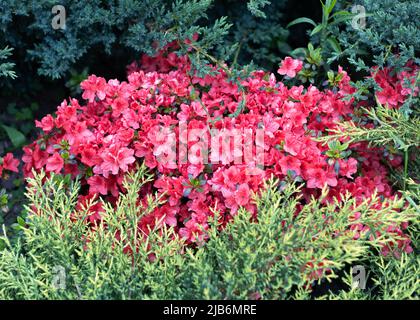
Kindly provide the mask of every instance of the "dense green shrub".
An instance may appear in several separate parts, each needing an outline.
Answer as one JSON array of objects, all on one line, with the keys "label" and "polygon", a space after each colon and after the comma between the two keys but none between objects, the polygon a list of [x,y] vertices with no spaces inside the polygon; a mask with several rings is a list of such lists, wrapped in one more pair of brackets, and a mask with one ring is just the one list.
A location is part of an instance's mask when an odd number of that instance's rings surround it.
[{"label": "dense green shrub", "polygon": [[[228,46],[233,46],[237,44],[236,48],[230,62],[234,65],[247,65],[251,61],[267,70],[275,70],[278,66],[280,54],[286,54],[290,51],[290,47],[287,42],[289,33],[284,27],[284,21],[287,17],[284,15],[286,0],[266,1],[249,1],[247,6],[239,5],[238,1],[232,0],[224,0],[222,1],[216,1],[214,6],[211,11],[209,16],[227,16],[229,20],[233,25],[229,33],[225,36],[224,43]],[[260,2],[265,4],[259,11],[255,11],[255,4]]]},{"label": "dense green shrub", "polygon": [[[347,21],[345,31],[335,31],[343,48],[342,55],[347,57],[349,62],[355,66],[357,71],[368,73],[372,72],[370,67],[377,66],[378,70],[389,69],[396,73],[406,70],[407,63],[414,62],[418,65],[420,64],[419,54],[420,52],[420,27],[418,22],[420,19],[420,3],[415,0],[396,1],[388,0],[375,1],[373,0],[361,0],[357,4],[362,6],[366,12],[365,26],[356,27],[358,20]],[[406,115],[412,114],[419,115],[419,97],[417,96],[406,100],[400,109],[401,112]],[[368,79],[356,83],[356,86],[359,90],[359,94],[372,87],[379,91],[378,86],[372,81]],[[418,75],[412,85],[413,88],[419,87],[420,77]]]},{"label": "dense green shrub", "polygon": [[[56,3],[48,0],[38,1],[2,1],[0,8],[0,25],[2,42],[6,42],[18,48],[27,52],[25,59],[39,63],[38,73],[54,78],[59,78],[90,49],[96,46],[102,48],[109,54],[119,46],[151,53],[153,50],[152,45],[154,41],[163,44],[172,40],[177,36],[188,38],[198,29],[193,26],[197,20],[203,17],[211,2],[206,0],[198,1],[178,1],[171,6],[172,1],[119,1],[115,2],[91,1],[87,2],[69,1],[63,1],[59,3],[66,8],[66,28],[54,30],[51,23],[54,16],[51,10]],[[173,33],[167,31],[176,25],[180,28]]]},{"label": "dense green shrub", "polygon": [[[257,0],[241,3],[234,1],[215,3],[211,0],[186,0],[104,1],[81,2],[64,0],[59,3],[66,9],[66,20],[65,29],[54,29],[51,24],[54,16],[52,9],[56,3],[50,0],[34,1],[23,1],[5,0],[0,3],[0,46],[5,43],[17,48],[17,58],[26,60],[27,63],[36,63],[39,74],[54,78],[61,78],[87,54],[99,56],[102,51],[127,60],[141,53],[152,54],[173,40],[191,39],[196,32],[200,37],[199,45],[206,52],[219,46],[219,53],[233,53],[229,44],[223,42],[225,36],[229,34],[232,46],[237,41],[248,55],[258,53],[257,59],[266,58],[270,53],[266,49],[275,38],[284,38],[287,34],[278,24],[279,10],[285,1],[277,1],[267,10],[269,1]],[[231,11],[235,13],[227,20],[224,16]],[[236,25],[228,34],[231,24]],[[25,71],[30,72],[29,66]],[[270,20],[264,22],[265,17]]]},{"label": "dense green shrub", "polygon": [[[6,77],[15,78],[16,76],[15,72],[13,70],[13,66],[14,68],[15,64],[11,62],[2,62],[0,65],[0,77]],[[12,48],[5,47],[5,48],[0,50],[0,60],[4,60],[8,58],[12,53]]]},{"label": "dense green shrub", "polygon": [[[350,224],[348,216],[356,212],[361,212],[361,223],[371,226],[388,225],[413,220],[415,211],[411,206],[403,209],[404,201],[396,198],[379,210],[367,200],[358,205],[349,197],[342,203],[332,203],[326,206],[315,200],[303,206],[298,216],[296,210],[299,203],[296,185],[279,185],[273,181],[267,183],[267,191],[256,200],[259,211],[258,222],[253,220],[250,213],[242,209],[224,229],[217,228],[217,213],[210,229],[208,242],[196,248],[188,247],[164,224],[152,230],[147,238],[138,233],[138,219],[159,204],[160,200],[150,196],[148,207],[137,207],[138,189],[150,179],[143,165],[137,172],[129,175],[125,183],[126,193],[120,197],[116,208],[106,203],[102,224],[89,227],[86,221],[89,208],[76,208],[79,181],[67,181],[58,175],[45,180],[43,174],[29,180],[31,186],[27,191],[29,215],[26,222],[20,221],[21,235],[12,246],[7,238],[3,238],[5,247],[0,253],[0,297],[6,299],[212,299],[251,299],[308,298],[310,293],[309,285],[336,278],[338,271],[365,258],[371,252],[391,239],[384,235],[379,238],[372,237],[370,233],[362,235],[362,241],[353,239],[353,232],[347,233]],[[407,293],[417,283],[406,279]],[[418,272],[418,267],[413,266],[414,272]]]},{"label": "dense green shrub", "polygon": [[403,254],[399,260],[388,260],[381,256],[373,256],[369,258],[369,277],[373,284],[365,290],[361,290],[353,285],[352,275],[348,272],[343,279],[348,290],[342,290],[338,292],[330,292],[329,294],[319,297],[319,299],[328,299],[335,300],[339,299],[350,300],[370,300],[374,299],[383,300],[390,300],[419,299],[419,293],[420,259],[415,255],[411,255]]},{"label": "dense green shrub", "polygon": [[[356,18],[347,22],[345,31],[340,34],[339,40],[346,51],[355,61],[358,55],[363,57],[367,65],[392,66],[403,68],[408,61],[417,57],[420,51],[420,39],[419,32],[420,27],[418,23],[420,19],[420,3],[415,0],[405,0],[401,1],[383,0],[379,1],[371,0],[359,0],[351,4],[352,6],[357,5],[364,6],[366,13],[365,26],[361,25],[362,20]],[[398,58],[389,53],[399,53]],[[359,22],[360,26],[355,28],[356,22]]]}]

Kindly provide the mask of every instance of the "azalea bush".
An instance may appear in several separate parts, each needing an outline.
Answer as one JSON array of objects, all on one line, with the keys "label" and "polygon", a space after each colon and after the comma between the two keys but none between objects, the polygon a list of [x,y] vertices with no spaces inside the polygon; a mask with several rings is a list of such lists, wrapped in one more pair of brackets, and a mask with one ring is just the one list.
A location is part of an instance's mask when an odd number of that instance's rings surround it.
[{"label": "azalea bush", "polygon": [[[137,228],[139,221],[162,204],[162,196],[150,195],[145,204],[137,205],[141,199],[138,190],[154,179],[144,164],[127,174],[123,184],[126,192],[121,194],[116,206],[102,200],[98,203],[103,206],[102,223],[90,228],[84,223],[98,202],[92,201],[80,209],[78,201],[81,185],[79,180],[68,182],[61,176],[53,173],[48,178],[43,171],[28,180],[30,186],[27,192],[29,217],[20,226],[21,235],[13,245],[7,237],[2,237],[6,248],[0,252],[0,298],[5,299],[300,299],[311,298],[311,289],[340,277],[338,272],[381,248],[384,243],[393,241],[393,237],[386,234],[376,237],[366,229],[357,239],[351,227],[358,224],[392,226],[415,219],[415,208],[404,206],[405,200],[397,197],[387,201],[381,210],[376,207],[377,194],[359,203],[347,193],[343,201],[335,201],[325,206],[321,200],[328,195],[325,187],[319,200],[313,198],[303,207],[299,200],[300,188],[293,182],[283,186],[273,179],[266,183],[265,190],[255,201],[259,212],[258,221],[252,221],[253,213],[241,208],[225,228],[220,228],[217,210],[211,222],[207,245],[192,249],[178,234],[174,227],[164,225],[151,227],[147,235]],[[416,285],[415,274],[419,273],[418,264],[408,263],[410,258],[404,252],[403,260],[411,277],[407,280],[395,265],[385,270],[377,289],[381,290],[398,279],[402,279],[392,290],[405,298],[416,298]],[[363,295],[363,290],[354,288],[352,283],[340,294]],[[382,264],[390,264],[394,259],[381,258]],[[332,298],[339,298],[336,293],[330,292]],[[380,294],[369,298],[382,298]]]},{"label": "azalea bush", "polygon": [[[83,187],[79,197],[80,206],[99,195],[114,203],[118,201],[119,193],[124,190],[122,183],[126,172],[143,162],[154,174],[154,180],[139,191],[144,202],[149,194],[156,191],[168,202],[141,219],[138,226],[145,232],[158,221],[173,227],[186,241],[199,243],[207,237],[206,231],[214,207],[220,214],[220,221],[225,224],[243,207],[257,215],[256,207],[252,200],[252,194],[261,192],[265,180],[273,176],[285,181],[297,181],[303,185],[302,192],[306,200],[313,196],[319,196],[322,187],[330,186],[325,202],[335,201],[348,192],[361,201],[370,198],[377,190],[382,198],[392,198],[394,194],[388,181],[386,168],[381,162],[384,152],[379,148],[370,148],[364,143],[351,143],[341,139],[331,141],[326,145],[317,139],[329,135],[328,130],[337,129],[337,121],[349,120],[354,116],[353,101],[342,99],[353,90],[347,73],[339,68],[340,79],[332,89],[320,90],[314,86],[287,86],[277,80],[274,74],[258,71],[236,84],[227,80],[229,69],[214,67],[214,74],[201,78],[190,73],[188,56],[178,56],[169,49],[156,57],[144,57],[142,63],[147,72],[136,69],[136,63],[129,66],[128,81],[108,80],[92,75],[82,82],[84,104],[75,99],[64,101],[58,108],[56,116],[48,115],[36,124],[44,131],[38,139],[24,149],[24,173],[30,177],[33,169],[80,178]],[[291,78],[303,67],[300,61],[286,58],[277,72]],[[90,222],[94,224],[101,220],[102,207],[99,203],[89,215]],[[411,252],[410,239],[398,239],[398,244],[394,249]],[[390,232],[402,236],[405,225],[399,225],[392,229],[378,229],[377,233]],[[397,166],[402,162],[396,157],[389,160]],[[243,147],[256,141],[253,149]],[[384,205],[378,200],[378,210]]]}]

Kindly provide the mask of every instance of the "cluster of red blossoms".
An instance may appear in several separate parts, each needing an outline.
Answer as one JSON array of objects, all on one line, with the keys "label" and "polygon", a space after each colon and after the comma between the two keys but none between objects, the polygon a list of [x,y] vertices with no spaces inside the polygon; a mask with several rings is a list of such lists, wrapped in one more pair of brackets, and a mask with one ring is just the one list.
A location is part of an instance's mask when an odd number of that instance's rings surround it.
[{"label": "cluster of red blossoms", "polygon": [[379,85],[380,89],[376,94],[379,103],[391,107],[397,108],[401,107],[409,95],[417,96],[419,92],[419,87],[415,85],[417,76],[419,72],[419,68],[415,63],[410,63],[406,66],[406,70],[401,72],[397,73],[391,68],[384,68],[382,69],[374,68],[372,76],[377,84]]},{"label": "cluster of red blossoms", "polygon": [[0,157],[0,178],[5,170],[15,172],[19,172],[18,168],[19,164],[19,160],[18,160],[14,158],[12,153],[7,153],[4,157]]},{"label": "cluster of red blossoms", "polygon": [[[139,191],[143,202],[151,192],[162,193],[167,202],[142,219],[139,227],[147,234],[148,228],[160,220],[176,229],[179,234],[189,242],[205,241],[208,219],[214,209],[219,210],[223,224],[228,222],[241,206],[257,214],[252,195],[261,191],[264,180],[272,176],[300,181],[304,186],[304,199],[318,195],[325,185],[329,186],[328,200],[348,192],[360,200],[371,196],[376,191],[383,197],[392,197],[392,191],[387,179],[387,168],[380,163],[384,153],[361,143],[347,145],[345,150],[317,142],[314,138],[328,134],[327,129],[335,128],[338,121],[349,119],[353,111],[353,100],[348,101],[341,99],[353,91],[347,73],[339,68],[342,79],[335,90],[320,90],[314,86],[294,86],[289,88],[276,80],[275,75],[262,71],[253,72],[249,78],[241,81],[241,89],[229,80],[225,72],[214,67],[216,74],[203,77],[191,76],[188,58],[163,50],[157,57],[144,56],[139,64],[135,63],[129,66],[128,81],[108,80],[92,75],[81,84],[84,102],[73,99],[63,101],[54,116],[48,115],[35,124],[44,131],[35,142],[24,148],[24,174],[30,177],[32,169],[79,176],[83,185],[80,204],[99,195],[112,202],[117,200],[125,173],[143,162],[154,174],[155,180]],[[252,153],[248,161],[237,163],[234,158],[244,156],[242,149],[234,149],[233,154],[224,154],[215,161],[205,161],[206,154],[203,139],[187,133],[199,130],[212,140],[209,129],[242,131],[238,139],[247,144],[246,132],[261,129],[263,133],[262,154]],[[302,66],[301,61],[285,58],[278,72],[293,78]],[[176,142],[176,146],[186,146],[187,153],[179,151],[176,158],[169,161],[161,161],[163,155],[170,153],[167,146],[168,141]],[[89,218],[92,223],[101,219],[101,205],[97,205]],[[410,240],[397,242],[400,249],[410,251]],[[244,105],[242,112],[236,117],[231,116],[240,106]],[[354,224],[356,233],[367,227]],[[187,134],[181,134],[180,125],[186,126]],[[396,226],[390,232],[401,233],[400,227]]]}]

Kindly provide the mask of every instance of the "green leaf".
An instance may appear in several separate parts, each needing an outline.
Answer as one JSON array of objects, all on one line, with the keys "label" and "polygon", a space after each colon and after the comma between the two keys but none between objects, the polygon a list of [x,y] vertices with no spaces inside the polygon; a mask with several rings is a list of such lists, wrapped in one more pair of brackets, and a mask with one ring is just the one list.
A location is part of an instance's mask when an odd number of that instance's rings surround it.
[{"label": "green leaf", "polygon": [[19,216],[17,218],[17,222],[21,227],[25,227],[26,224],[23,218]]},{"label": "green leaf", "polygon": [[337,39],[336,39],[333,37],[329,37],[327,40],[327,41],[330,45],[333,50],[338,53],[342,53],[342,50],[339,43],[338,43]]},{"label": "green leaf", "polygon": [[334,13],[331,17],[332,18],[333,18],[337,16],[346,16],[351,15],[351,16],[355,15],[347,11],[343,10],[339,11],[338,11]]},{"label": "green leaf", "polygon": [[327,5],[328,3],[329,5],[327,9],[328,14],[330,14],[335,6],[337,1],[338,0],[333,0],[331,1],[327,1]]},{"label": "green leaf", "polygon": [[24,135],[19,131],[16,129],[15,128],[4,125],[1,125],[1,126],[6,132],[14,147],[19,147],[25,144],[26,139]]},{"label": "green leaf", "polygon": [[316,34],[321,31],[324,27],[324,25],[323,24],[319,24],[321,25],[316,26],[312,31],[310,35],[311,36],[315,35]]},{"label": "green leaf", "polygon": [[330,0],[327,0],[325,4],[321,1],[320,0],[322,7],[322,24],[326,24],[328,20],[329,16],[328,12],[328,8],[330,4]]},{"label": "green leaf", "polygon": [[342,22],[346,22],[345,21],[353,19],[354,16],[355,18],[355,15],[350,13],[351,14],[345,15],[340,15],[336,17],[335,18],[331,23],[330,21],[330,25],[333,25],[338,24]]},{"label": "green leaf", "polygon": [[335,83],[334,82],[334,72],[330,70],[330,71],[327,72],[328,79],[331,84]]},{"label": "green leaf", "polygon": [[306,51],[305,48],[297,48],[290,52],[290,54],[292,57],[300,57],[298,56],[304,57],[306,55]]},{"label": "green leaf", "polygon": [[304,17],[300,17],[302,18],[298,18],[289,23],[286,28],[289,28],[291,26],[302,23],[308,23],[316,27],[317,25],[312,19]]}]

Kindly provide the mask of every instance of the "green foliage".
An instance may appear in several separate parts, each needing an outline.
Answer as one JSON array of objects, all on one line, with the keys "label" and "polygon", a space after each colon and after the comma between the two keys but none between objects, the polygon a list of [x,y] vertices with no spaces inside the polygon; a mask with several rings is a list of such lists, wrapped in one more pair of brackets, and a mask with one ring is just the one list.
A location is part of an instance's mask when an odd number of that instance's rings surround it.
[{"label": "green foliage", "polygon": [[66,83],[66,87],[70,89],[71,95],[76,96],[74,95],[79,95],[83,92],[79,84],[89,76],[88,69],[87,67],[80,72],[78,72],[74,69],[70,69],[70,73],[69,78]]},{"label": "green foliage", "polygon": [[[340,41],[350,56],[355,59],[358,55],[362,56],[364,61],[369,63],[369,55],[373,54],[373,63],[382,67],[386,65],[396,67],[400,69],[419,52],[420,48],[419,30],[420,10],[420,3],[415,0],[396,1],[388,0],[374,1],[376,0],[361,0],[351,4],[364,6],[366,13],[366,26],[357,28],[349,21],[345,31],[340,38]],[[386,53],[390,51],[395,53],[395,49],[400,53],[398,57]]]},{"label": "green foliage", "polygon": [[118,47],[130,48],[136,51],[151,54],[169,42],[174,40],[191,38],[194,33],[202,30],[195,25],[199,19],[206,17],[206,12],[211,4],[211,0],[143,1],[125,1],[105,2],[97,0],[86,3],[66,0],[59,3],[66,9],[66,29],[55,29],[50,25],[54,16],[51,10],[55,3],[48,0],[37,1],[29,3],[6,0],[0,6],[0,34],[3,41],[17,47],[21,50],[27,50],[28,55],[24,59],[33,60],[39,63],[38,73],[55,79],[61,77],[92,48],[100,48],[109,54],[116,52]]},{"label": "green foliage", "polygon": [[8,205],[8,199],[9,197],[5,189],[2,188],[0,191],[0,224],[4,224],[4,220],[2,214],[3,212],[7,212],[9,210]]},{"label": "green foliage", "polygon": [[[417,212],[420,213],[420,184],[417,183],[412,179],[411,178],[406,181],[407,187],[408,188],[404,191],[402,193],[410,204],[415,208],[416,208]],[[418,233],[414,233],[418,238]],[[417,165],[418,169],[419,165]]]},{"label": "green foliage", "polygon": [[[302,207],[300,213],[296,216],[296,210],[299,203],[299,188],[292,184],[284,185],[269,180],[266,190],[256,201],[258,209],[258,222],[243,208],[223,230],[219,227],[216,211],[208,232],[209,240],[196,248],[188,247],[175,234],[173,230],[159,223],[162,227],[151,229],[147,238],[139,232],[138,224],[141,217],[154,209],[162,201],[155,197],[150,197],[147,206],[138,206],[138,189],[152,178],[147,174],[145,166],[140,166],[137,172],[129,174],[124,184],[127,191],[121,196],[115,207],[108,203],[104,203],[103,223],[89,227],[86,221],[91,203],[86,208],[77,210],[76,206],[80,183],[57,176],[47,177],[42,173],[29,180],[27,218],[17,221],[21,234],[12,244],[7,237],[3,237],[4,249],[0,251],[0,298],[7,299],[251,299],[260,296],[264,299],[280,299],[301,297],[307,294],[307,285],[316,279],[319,283],[322,278],[331,281],[337,277],[337,272],[346,266],[366,257],[372,250],[391,240],[386,234],[376,238],[367,233],[358,240],[353,239],[352,232],[348,232],[350,222],[348,217],[356,212],[361,212],[361,223],[371,226],[372,230],[379,225],[384,227],[415,219],[415,210],[411,207],[404,207],[404,200],[396,197],[378,210],[372,206],[376,198],[356,205],[355,200],[348,197],[341,203],[322,205],[320,200],[314,199]],[[404,277],[407,292],[413,283]]]},{"label": "green foliage", "polygon": [[[281,55],[287,54],[290,50],[287,40],[289,34],[282,23],[284,20],[284,8],[287,1],[285,0],[268,1],[264,0],[257,0],[249,1],[247,6],[234,0],[225,0],[221,1],[216,1],[210,16],[219,15],[226,15],[233,25],[224,40],[227,47],[231,47],[236,44],[235,49],[232,56],[229,60],[233,66],[240,65],[247,65],[251,62],[258,66],[268,70],[274,70],[278,65]],[[226,57],[219,49],[216,54],[220,57]]]},{"label": "green foliage", "polygon": [[294,25],[302,23],[306,23],[311,24],[314,28],[310,31],[309,35],[312,37],[316,35],[320,36],[316,38],[316,42],[324,46],[325,51],[329,50],[338,54],[342,52],[340,45],[337,39],[333,33],[333,27],[342,22],[350,19],[354,16],[349,12],[344,10],[333,12],[337,2],[337,0],[326,0],[325,3],[321,0],[322,12],[322,21],[318,24],[311,19],[304,17],[296,19],[291,22],[287,25],[288,28]]},{"label": "green foliage", "polygon": [[16,129],[12,127],[4,125],[1,125],[1,126],[11,141],[14,147],[16,147],[23,146],[23,145],[26,141],[26,139],[24,135]]},{"label": "green foliage", "polygon": [[[351,272],[346,272],[342,280],[346,286],[346,289],[336,292],[331,292],[327,295],[320,297],[320,299],[329,299],[334,300],[338,299],[353,300],[388,300],[419,299],[420,280],[420,259],[418,255],[419,243],[419,225],[417,220],[409,227],[409,232],[414,248],[418,251],[413,254],[403,253],[399,259],[391,257],[385,257],[381,255],[369,255],[363,264],[366,268],[368,285],[364,290],[354,285],[353,278]],[[420,199],[417,194],[417,200]]]},{"label": "green foliage", "polygon": [[[320,48],[320,60],[315,66],[323,65],[327,72],[332,62],[348,63],[352,64],[358,72],[362,71],[368,76],[371,72],[371,66],[378,66],[380,70],[388,66],[395,72],[403,71],[408,61],[414,61],[419,64],[420,41],[419,36],[420,4],[415,0],[400,1],[386,0],[381,1],[369,0],[362,0],[355,2],[329,0],[321,3],[322,9],[322,20],[319,24],[308,18],[299,18],[289,23],[288,27],[298,24],[304,23],[312,25],[312,29],[308,31],[313,45]],[[418,109],[418,99],[411,96],[400,110],[407,115]],[[377,88],[371,80],[364,79],[355,83],[358,95],[373,88]],[[292,53],[297,56],[303,52],[301,47]],[[418,78],[415,84],[410,85],[414,87],[418,86]]]},{"label": "green foliage", "polygon": [[308,18],[299,18],[289,23],[288,27],[302,23],[308,23],[314,27],[308,31],[311,38],[311,42],[322,47],[322,54],[326,60],[327,64],[337,61],[345,62],[344,58],[354,65],[357,69],[369,72],[370,66],[375,65],[380,67],[393,67],[397,71],[401,71],[409,60],[418,60],[418,55],[420,48],[419,30],[420,4],[415,0],[398,1],[386,0],[381,1],[369,0],[361,0],[356,2],[329,0],[321,3],[322,9],[322,20],[319,24]]},{"label": "green foliage", "polygon": [[[145,173],[145,167],[141,167],[137,174],[129,176],[125,184],[128,190],[127,194],[121,197],[115,210],[107,203],[104,215],[104,224],[97,226],[94,230],[89,228],[85,220],[88,214],[88,209],[75,211],[80,183],[72,180],[68,186],[57,176],[42,182],[44,175],[31,180],[33,187],[28,190],[27,197],[35,207],[28,207],[29,215],[26,222],[19,223],[23,234],[12,247],[8,239],[4,239],[8,248],[0,253],[0,277],[3,281],[0,286],[0,298],[35,299],[86,299],[90,298],[103,299],[130,299],[148,296],[151,289],[159,288],[159,293],[176,288],[171,286],[176,278],[176,266],[181,262],[178,250],[182,247],[176,239],[169,241],[172,231],[164,229],[162,233],[152,229],[146,241],[138,241],[143,236],[138,233],[139,209],[136,203],[138,189],[150,179]],[[148,208],[140,208],[140,214],[147,214],[159,204],[159,199],[150,199]],[[65,269],[65,279],[58,278],[56,271]],[[130,255],[123,251],[129,247],[139,249]],[[156,263],[150,262],[149,255],[153,252],[156,258]],[[62,288],[63,283],[58,280],[65,281],[66,290]],[[155,281],[159,281],[160,287],[156,286]]]},{"label": "green foliage", "polygon": [[[256,201],[258,208],[258,222],[243,208],[223,230],[218,224],[216,211],[208,233],[209,240],[197,247],[187,247],[171,228],[152,228],[147,239],[137,228],[139,220],[161,203],[161,199],[151,197],[147,207],[139,207],[137,191],[150,179],[143,166],[125,181],[126,192],[115,207],[104,202],[103,224],[93,227],[86,223],[90,208],[76,209],[80,183],[68,177],[39,175],[29,181],[27,210],[6,233],[13,238],[3,237],[0,241],[0,299],[248,299],[260,297],[264,299],[312,299],[308,284],[339,281],[339,274],[360,261],[368,265],[370,285],[367,290],[352,288],[351,273],[342,279],[349,289],[329,293],[321,298],[338,299],[417,299],[419,260],[416,254],[402,254],[400,259],[379,256],[376,249],[392,239],[386,234],[374,239],[369,232],[356,241],[348,231],[350,223],[348,217],[360,211],[360,222],[374,229],[416,220],[419,212],[420,178],[419,135],[419,97],[411,95],[399,111],[379,105],[361,110],[359,117],[345,123],[328,137],[320,137],[329,145],[326,153],[331,161],[348,156],[348,142],[365,141],[384,148],[384,156],[404,155],[404,169],[392,171],[391,176],[404,197],[391,200],[379,210],[373,204],[377,199],[356,204],[356,200],[346,197],[342,203],[321,204],[322,199],[303,202],[295,185],[270,181],[265,192]],[[194,71],[201,75],[212,72],[205,64],[212,63],[223,69],[242,91],[239,79],[253,70],[253,64],[241,68],[250,61],[273,70],[281,54],[291,51],[286,42],[288,31],[281,26],[284,1],[250,0],[246,2],[209,0],[99,1],[80,2],[67,0],[60,2],[67,10],[66,30],[54,30],[51,26],[53,1],[24,1],[4,0],[0,5],[0,49],[0,77],[15,79],[14,63],[6,61],[15,47],[14,57],[28,79],[34,72],[55,79],[70,74],[65,84],[73,94],[79,94],[78,84],[95,65],[90,63],[104,52],[124,62],[138,58],[140,53],[152,54],[173,40],[180,44],[179,54],[189,54]],[[343,77],[333,72],[332,62],[350,63],[362,76],[354,85],[358,90],[353,96],[359,101],[373,97],[374,82],[363,77],[371,73],[372,65],[394,68],[394,72],[402,71],[408,60],[419,62],[419,1],[359,0],[367,12],[365,28],[354,28],[353,2],[328,0],[322,3],[321,23],[305,17],[290,22],[289,27],[303,23],[312,28],[307,33],[312,38],[307,47],[294,50],[293,55],[304,58],[305,64],[297,79],[320,85],[328,83],[334,89]],[[20,146],[31,129],[24,122],[32,119],[37,107],[18,108],[10,104],[6,117],[23,123],[19,128],[13,128],[14,123],[1,127],[15,147]],[[0,209],[7,212],[17,197],[10,197],[2,190],[0,194]],[[418,229],[416,224],[410,226],[414,247],[418,248]],[[232,117],[237,117],[247,105],[243,98]],[[196,33],[199,39],[186,44],[183,39],[192,39]],[[376,127],[365,129],[365,123],[374,123]],[[418,87],[419,75],[411,86]],[[302,202],[300,214],[294,214]],[[198,180],[190,183],[200,186]],[[343,137],[346,143],[338,143]]]},{"label": "green foliage", "polygon": [[[379,104],[376,108],[365,108],[361,111],[366,114],[364,119],[357,119],[357,125],[354,121],[342,122],[340,128],[331,130],[334,134],[323,137],[321,140],[326,140],[335,139],[339,137],[347,137],[351,139],[347,142],[368,141],[371,145],[381,146],[389,144],[393,144],[400,150],[404,151],[410,148],[420,145],[420,117],[413,117],[409,119],[405,118],[398,110],[387,108]],[[376,124],[375,128],[367,128],[360,125],[360,122],[367,119],[372,119]]]},{"label": "green foliage", "polygon": [[247,4],[247,6],[250,12],[255,16],[259,17],[266,18],[266,15],[261,9],[270,4],[270,1],[266,0],[250,0]]},{"label": "green foliage", "polygon": [[[15,65],[14,63],[8,62],[3,62],[1,63],[0,64],[0,77],[9,77],[13,79],[17,77],[16,73],[12,70]],[[11,56],[13,49],[6,46],[5,48],[0,50],[0,60],[4,60]]]},{"label": "green foliage", "polygon": [[[308,62],[300,73],[299,79],[304,82],[308,81],[311,83],[322,83],[325,78],[325,73],[328,73],[329,81],[331,76],[330,65],[333,60],[323,60],[333,55],[338,55],[342,54],[342,49],[338,40],[338,37],[335,32],[340,24],[355,17],[352,13],[345,10],[336,10],[337,0],[326,0],[325,3],[321,0],[322,12],[321,22],[317,23],[311,19],[306,17],[297,18],[287,25],[288,28],[298,24],[309,24],[313,26],[313,30],[307,30],[311,41],[308,45],[308,49],[298,48],[292,51],[291,54],[296,57],[303,57]],[[323,70],[318,69],[322,66]]]},{"label": "green foliage", "polygon": [[353,278],[350,272],[346,273],[343,280],[348,289],[335,293],[331,292],[327,295],[322,296],[317,299],[342,300],[396,300],[419,299],[418,293],[420,288],[419,282],[420,272],[420,261],[417,255],[404,253],[400,259],[387,259],[381,256],[376,256],[369,259],[368,281],[373,282],[369,288],[363,289],[353,285]]},{"label": "green foliage", "polygon": [[[83,58],[99,49],[110,55],[121,55],[121,48],[124,52],[124,59],[134,58],[143,53],[151,55],[170,42],[193,38],[196,33],[200,36],[196,46],[206,53],[213,50],[225,58],[234,54],[233,47],[237,41],[247,53],[261,52],[259,58],[267,55],[268,51],[258,47],[271,45],[274,36],[285,38],[287,34],[274,22],[279,16],[279,9],[285,1],[279,1],[269,6],[270,2],[266,0],[254,0],[240,4],[236,1],[225,3],[219,3],[212,0],[160,0],[130,1],[122,0],[107,2],[96,0],[86,3],[67,0],[59,2],[66,10],[66,20],[65,29],[54,29],[51,24],[54,15],[51,10],[55,4],[49,0],[44,0],[28,3],[23,1],[5,0],[0,5],[0,44],[5,43],[19,48],[19,57],[28,62],[35,61],[38,65],[37,69],[39,74],[55,79],[62,77]],[[193,64],[203,68],[206,62],[206,55],[200,55],[201,61]],[[227,44],[223,42],[228,35],[230,40]],[[230,32],[232,24],[239,25]],[[216,9],[212,6],[221,6],[223,10]],[[226,14],[228,14],[232,21],[227,21]],[[268,23],[259,23],[266,18]]]},{"label": "green foliage", "polygon": [[324,76],[322,72],[319,72],[321,66],[324,66],[324,63],[322,53],[322,48],[320,47],[315,48],[312,43],[308,43],[307,48],[298,48],[292,51],[292,55],[301,59],[305,61],[303,68],[298,74],[298,79],[303,83],[308,82],[312,84],[324,81]]},{"label": "green foliage", "polygon": [[[19,131],[23,134],[25,139],[31,132],[34,128],[34,120],[35,116],[39,111],[39,107],[38,103],[34,102],[27,105],[20,105],[22,104],[17,105],[16,103],[12,102],[7,105],[6,112],[2,113],[5,119],[4,122],[6,122],[12,127]],[[22,141],[22,136],[18,140]]]},{"label": "green foliage", "polygon": [[[24,135],[18,130],[12,126],[3,124],[6,122],[0,117],[0,139],[6,136],[11,142],[14,148],[20,147],[25,143],[26,139]],[[0,73],[0,78],[9,78],[13,80],[17,78],[17,73],[12,69],[15,67],[15,63],[9,62],[1,62],[3,60],[9,58],[12,54],[13,49],[6,46],[4,49],[0,49]],[[0,191],[0,226],[5,222],[5,216],[9,213],[11,204],[13,207],[13,196],[7,193],[6,189],[4,188],[2,183]],[[0,145],[1,149],[3,149],[4,145]],[[5,177],[5,181],[8,179]],[[2,180],[1,176],[0,180]]]},{"label": "green foliage", "polygon": [[[415,115],[408,118],[403,115],[399,110],[391,109],[383,106],[378,103],[376,108],[364,108],[360,110],[365,116],[355,119],[355,121],[342,122],[338,128],[332,130],[330,135],[318,138],[320,140],[330,144],[336,141],[340,138],[346,138],[348,143],[365,141],[372,145],[385,148],[384,156],[403,154],[404,160],[403,176],[400,171],[391,175],[401,189],[406,190],[406,181],[409,177],[416,179],[420,179],[420,167],[418,154],[419,154],[418,146],[420,146],[420,118]],[[375,127],[367,127],[363,126],[368,122],[373,122]]]},{"label": "green foliage", "polygon": [[[339,40],[344,52],[330,56],[329,62],[345,57],[358,70],[370,74],[370,68],[373,64],[381,69],[386,67],[391,68],[395,73],[403,71],[406,65],[410,61],[420,64],[419,56],[420,50],[420,40],[419,36],[420,28],[418,22],[420,18],[420,3],[415,0],[398,1],[386,0],[381,1],[369,0],[361,0],[346,9],[352,10],[356,4],[365,9],[365,17],[357,16],[351,21],[346,21],[345,32],[336,29],[332,31]],[[400,109],[403,114],[407,116],[414,112],[418,114],[419,99],[411,95]],[[375,87],[369,79],[354,83],[359,93]],[[408,86],[413,88],[418,87],[420,78],[418,74],[415,83]],[[365,19],[365,27],[361,22]],[[346,7],[342,3],[340,7]]]},{"label": "green foliage", "polygon": [[[0,124],[1,127],[5,132],[15,147],[21,146],[25,140],[25,137],[19,131],[12,127],[4,125],[1,121]],[[6,62],[2,62],[0,65],[0,78],[3,77],[14,79],[18,77],[13,69],[16,63]],[[8,58],[12,53],[13,49],[6,46],[5,48],[0,50],[0,61]]]},{"label": "green foliage", "polygon": [[[211,229],[209,242],[196,253],[194,262],[191,267],[193,279],[199,289],[193,295],[210,299],[249,299],[257,293],[264,299],[289,299],[296,290],[303,289],[312,281],[323,278],[330,281],[336,277],[336,271],[342,269],[345,264],[353,263],[365,255],[371,246],[378,246],[386,238],[369,240],[369,234],[360,242],[352,239],[346,232],[349,226],[349,213],[358,211],[362,213],[363,224],[373,225],[379,222],[387,224],[399,219],[389,208],[382,212],[373,209],[368,201],[356,207],[353,199],[347,198],[342,204],[336,203],[324,206],[317,200],[313,200],[303,207],[302,211],[296,216],[296,207],[299,203],[298,190],[294,185],[288,185],[279,190],[276,183],[272,181],[267,184],[267,189],[257,201],[258,213],[258,222],[253,222],[250,214],[242,209],[229,225],[219,233],[215,227]],[[412,217],[413,211],[409,210],[403,213],[407,218]],[[390,208],[397,208],[400,204],[398,199]],[[318,267],[321,263],[323,268]]]}]

